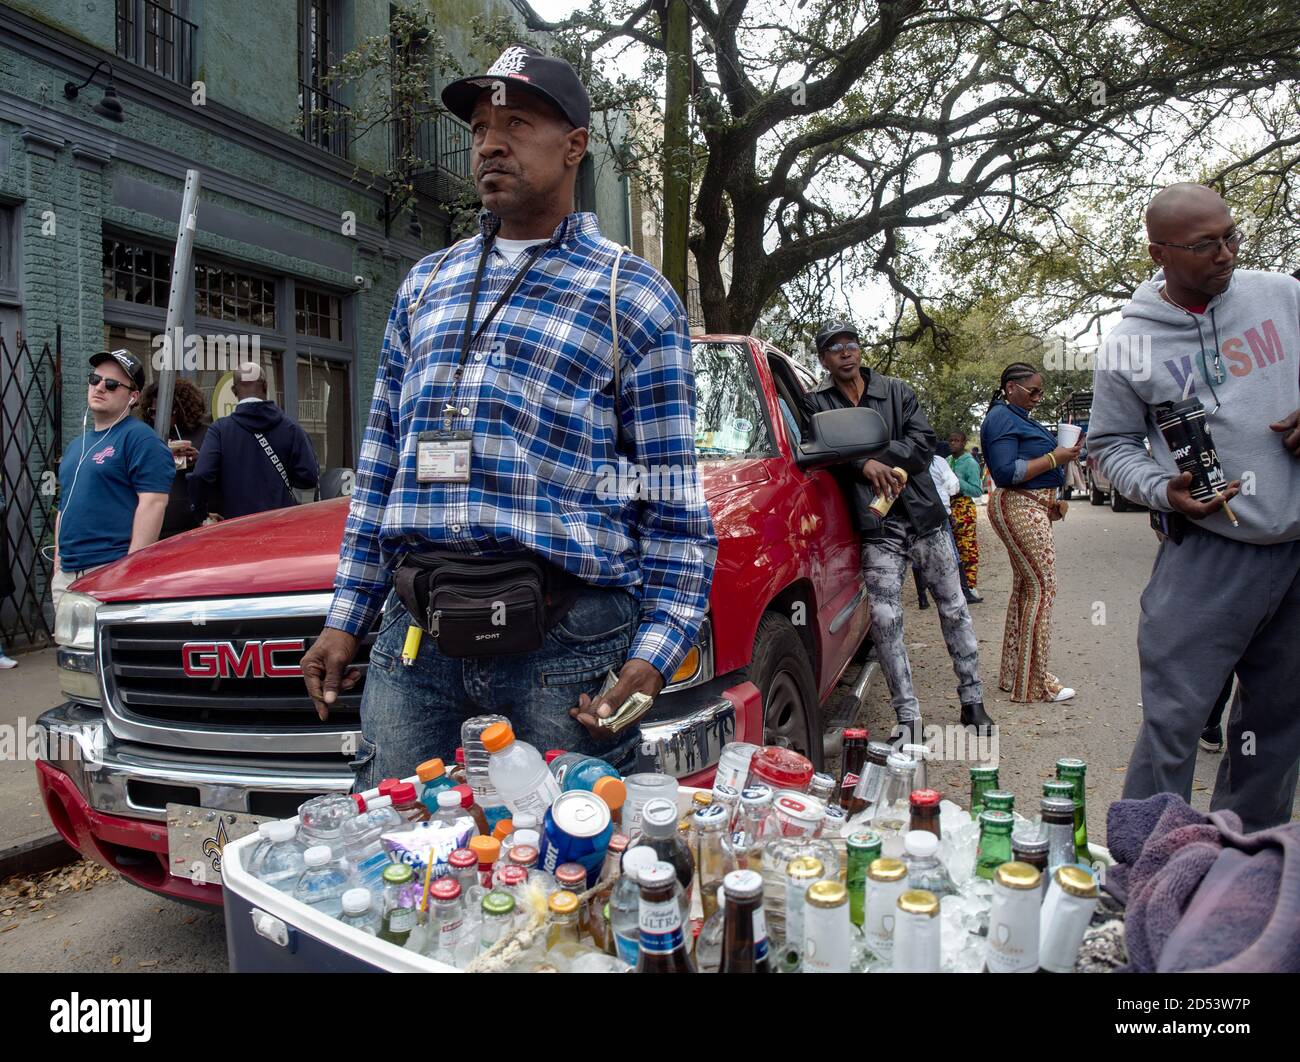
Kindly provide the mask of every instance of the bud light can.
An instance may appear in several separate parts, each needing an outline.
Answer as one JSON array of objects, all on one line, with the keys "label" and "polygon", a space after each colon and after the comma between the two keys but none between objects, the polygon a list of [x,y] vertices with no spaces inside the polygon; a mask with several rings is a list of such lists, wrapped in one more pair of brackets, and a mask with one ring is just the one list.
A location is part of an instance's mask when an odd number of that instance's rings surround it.
[{"label": "bud light can", "polygon": [[609,807],[598,797],[588,791],[574,790],[561,794],[546,812],[541,833],[539,867],[552,875],[563,863],[578,863],[587,870],[588,887],[594,884],[600,872],[613,830]]}]

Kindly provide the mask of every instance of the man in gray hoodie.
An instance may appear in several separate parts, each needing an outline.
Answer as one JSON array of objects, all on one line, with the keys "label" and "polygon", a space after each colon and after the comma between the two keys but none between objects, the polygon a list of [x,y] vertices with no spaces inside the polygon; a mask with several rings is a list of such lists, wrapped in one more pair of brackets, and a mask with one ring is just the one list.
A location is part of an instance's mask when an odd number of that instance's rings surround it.
[{"label": "man in gray hoodie", "polygon": [[[1300,285],[1289,276],[1234,268],[1241,235],[1224,200],[1206,186],[1179,183],[1163,190],[1150,203],[1146,217],[1150,255],[1162,270],[1140,286],[1098,352],[1088,446],[1116,490],[1160,513],[1173,514],[1141,602],[1138,646],[1141,669],[1143,723],[1126,773],[1125,798],[1142,798],[1164,791],[1190,798],[1198,737],[1223,684],[1235,668],[1240,683],[1211,807],[1232,809],[1250,831],[1289,821],[1300,767]],[[1226,476],[1235,524],[1218,501],[1199,502],[1190,493],[1191,475],[1181,474],[1155,422],[1154,406],[1195,395],[1204,406],[1215,449]]]}]

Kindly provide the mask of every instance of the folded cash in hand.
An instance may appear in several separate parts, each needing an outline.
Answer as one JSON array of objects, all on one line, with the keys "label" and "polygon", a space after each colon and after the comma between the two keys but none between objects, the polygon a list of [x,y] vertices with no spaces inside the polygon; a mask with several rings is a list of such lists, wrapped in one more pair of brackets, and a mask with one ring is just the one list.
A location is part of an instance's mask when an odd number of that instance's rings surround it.
[{"label": "folded cash in hand", "polygon": [[615,733],[619,732],[639,720],[649,709],[653,703],[653,698],[646,694],[639,692],[635,692],[630,696],[608,717],[598,719],[598,725]]}]

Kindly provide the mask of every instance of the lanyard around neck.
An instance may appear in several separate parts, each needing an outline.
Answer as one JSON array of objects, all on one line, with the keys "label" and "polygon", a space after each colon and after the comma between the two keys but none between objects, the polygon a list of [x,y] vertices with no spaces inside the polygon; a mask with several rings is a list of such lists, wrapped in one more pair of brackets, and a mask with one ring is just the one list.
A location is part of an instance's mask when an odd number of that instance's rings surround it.
[{"label": "lanyard around neck", "polygon": [[476,271],[466,315],[460,353],[454,372],[450,396],[444,409],[443,422],[444,430],[450,430],[452,421],[457,412],[455,403],[464,369],[472,346],[483,334],[502,307],[515,292],[540,255],[552,245],[552,241],[535,245],[529,250],[522,266],[490,309],[482,323],[475,330],[473,322],[487,260],[491,252],[493,240],[487,237]]}]

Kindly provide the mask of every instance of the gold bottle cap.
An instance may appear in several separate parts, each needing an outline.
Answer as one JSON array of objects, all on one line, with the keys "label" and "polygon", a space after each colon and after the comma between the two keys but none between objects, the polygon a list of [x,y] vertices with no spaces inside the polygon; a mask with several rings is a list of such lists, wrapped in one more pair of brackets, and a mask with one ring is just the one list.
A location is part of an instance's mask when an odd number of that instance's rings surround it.
[{"label": "gold bottle cap", "polygon": [[578,894],[562,889],[551,894],[548,900],[548,905],[551,912],[555,914],[570,914],[576,912],[579,906]]},{"label": "gold bottle cap", "polygon": [[940,912],[940,904],[938,898],[930,891],[917,889],[905,891],[900,895],[897,906],[905,913],[923,915],[930,917],[936,917]]},{"label": "gold bottle cap", "polygon": [[903,861],[891,858],[883,857],[873,861],[868,868],[868,877],[872,880],[880,882],[895,882],[905,879],[907,875],[907,869]]},{"label": "gold bottle cap", "polygon": [[1055,873],[1055,880],[1064,892],[1073,896],[1088,898],[1094,898],[1098,896],[1098,889],[1096,881],[1093,875],[1081,867],[1070,865],[1066,865],[1058,868]]},{"label": "gold bottle cap", "polygon": [[692,799],[693,804],[699,807],[711,805],[713,797],[711,792],[700,791],[693,794]]},{"label": "gold bottle cap", "polygon": [[824,870],[824,866],[821,860],[811,856],[801,856],[792,860],[787,867],[787,875],[791,880],[812,882],[822,877]]},{"label": "gold bottle cap", "polygon": [[807,892],[806,901],[808,905],[819,908],[833,908],[848,904],[848,893],[845,885],[837,881],[819,881],[810,886]]},{"label": "gold bottle cap", "polygon": [[1041,878],[1039,870],[1026,863],[1013,861],[1001,864],[997,869],[995,876],[996,883],[1008,888],[1018,890],[1028,890],[1040,888]]}]

